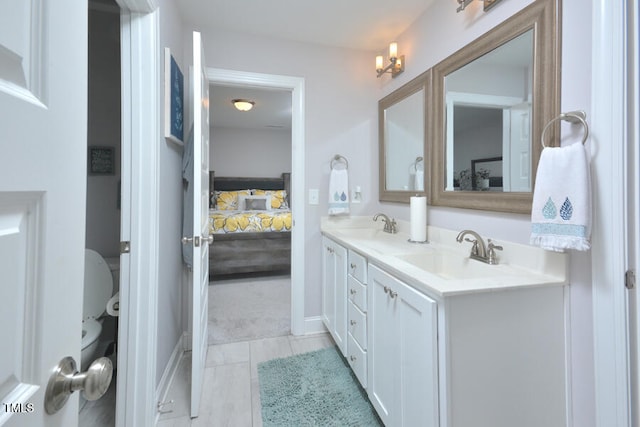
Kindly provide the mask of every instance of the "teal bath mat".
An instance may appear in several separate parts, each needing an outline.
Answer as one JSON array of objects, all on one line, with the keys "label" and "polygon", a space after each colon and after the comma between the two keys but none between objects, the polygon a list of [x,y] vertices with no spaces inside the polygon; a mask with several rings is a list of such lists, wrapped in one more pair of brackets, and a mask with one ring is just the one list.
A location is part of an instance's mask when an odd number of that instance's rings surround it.
[{"label": "teal bath mat", "polygon": [[276,359],[258,364],[263,423],[264,427],[341,426],[365,427],[382,425],[367,397],[351,370],[336,348],[334,347],[285,358]]}]

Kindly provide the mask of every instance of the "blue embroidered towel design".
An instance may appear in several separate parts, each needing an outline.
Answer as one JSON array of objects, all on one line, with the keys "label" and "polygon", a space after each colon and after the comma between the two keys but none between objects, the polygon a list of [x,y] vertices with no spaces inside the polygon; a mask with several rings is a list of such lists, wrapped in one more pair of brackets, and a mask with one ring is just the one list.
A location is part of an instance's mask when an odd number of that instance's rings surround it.
[{"label": "blue embroidered towel design", "polygon": [[348,171],[345,169],[332,169],[330,176],[329,191],[329,207],[328,211],[329,215],[349,214],[349,202]]},{"label": "blue embroidered towel design", "polygon": [[547,147],[542,152],[538,166],[532,206],[532,230],[530,243],[552,251],[563,251],[567,249],[572,249],[585,251],[590,249],[591,225],[591,187],[588,155],[582,143],[576,143],[566,147]]}]

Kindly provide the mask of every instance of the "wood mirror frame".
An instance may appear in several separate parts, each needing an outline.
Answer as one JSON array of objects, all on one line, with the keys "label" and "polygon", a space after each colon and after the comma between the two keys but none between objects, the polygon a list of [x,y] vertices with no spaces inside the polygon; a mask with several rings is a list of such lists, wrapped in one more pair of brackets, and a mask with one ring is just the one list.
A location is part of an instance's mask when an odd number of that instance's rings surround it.
[{"label": "wood mirror frame", "polygon": [[[433,105],[431,109],[433,116],[433,124],[430,136],[433,148],[432,156],[431,205],[517,213],[531,213],[533,192],[451,191],[445,191],[446,159],[446,120],[445,77],[455,71],[530,30],[534,31],[533,40],[534,63],[533,68],[531,123],[531,159],[530,170],[531,188],[534,188],[536,171],[542,148],[540,141],[542,131],[545,125],[560,113],[560,0],[538,0],[504,22],[442,61],[433,68]],[[553,145],[558,141],[559,127],[549,128],[553,136],[547,139],[547,145]]]},{"label": "wood mirror frame", "polygon": [[[432,104],[430,92],[431,88],[431,69],[423,73],[385,97],[378,101],[378,122],[379,144],[379,201],[409,203],[410,197],[416,195],[429,197],[430,190],[431,162],[430,156],[431,150],[427,143],[430,124],[430,119],[432,115],[429,110]],[[423,117],[424,121],[423,138],[423,158],[424,178],[423,191],[391,189],[386,189],[387,167],[385,131],[385,111],[390,107],[396,104],[423,89]]]}]

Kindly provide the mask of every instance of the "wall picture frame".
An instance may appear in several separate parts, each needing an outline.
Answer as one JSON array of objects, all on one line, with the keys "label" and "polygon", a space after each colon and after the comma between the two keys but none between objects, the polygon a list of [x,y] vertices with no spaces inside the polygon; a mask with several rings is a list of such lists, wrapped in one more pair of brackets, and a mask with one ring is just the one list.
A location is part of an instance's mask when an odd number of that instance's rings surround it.
[{"label": "wall picture frame", "polygon": [[90,146],[88,149],[88,175],[115,175],[115,151],[114,147],[104,146]]},{"label": "wall picture frame", "polygon": [[179,145],[183,145],[184,137],[184,77],[177,63],[171,54],[169,47],[164,48],[165,55],[164,84],[164,135],[166,139]]}]

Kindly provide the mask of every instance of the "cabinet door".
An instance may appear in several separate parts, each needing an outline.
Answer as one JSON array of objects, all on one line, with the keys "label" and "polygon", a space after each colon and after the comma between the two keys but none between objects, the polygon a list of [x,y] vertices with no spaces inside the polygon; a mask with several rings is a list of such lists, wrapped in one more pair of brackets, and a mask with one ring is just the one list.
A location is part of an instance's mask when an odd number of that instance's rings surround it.
[{"label": "cabinet door", "polygon": [[395,298],[397,306],[397,325],[396,338],[400,341],[396,344],[399,349],[400,360],[396,365],[399,375],[400,414],[401,420],[397,425],[437,427],[439,422],[438,411],[437,317],[437,303],[433,300],[409,286],[399,282],[392,289],[398,294]]},{"label": "cabinet door", "polygon": [[369,398],[386,426],[438,426],[437,321],[437,303],[431,299],[376,267],[370,265],[368,273],[369,284],[368,295],[368,362]]},{"label": "cabinet door", "polygon": [[323,270],[322,277],[322,319],[324,324],[328,331],[332,333],[335,322],[335,285],[334,281],[335,263],[335,258],[333,254],[332,242],[324,236],[323,240],[322,255]]},{"label": "cabinet door", "polygon": [[368,310],[367,314],[368,330],[367,338],[368,368],[368,392],[369,398],[384,424],[391,427],[397,425],[393,421],[399,405],[398,372],[399,354],[400,350],[397,346],[397,301],[389,297],[388,289],[392,286],[396,286],[396,280],[375,266],[369,265],[368,276]]},{"label": "cabinet door", "polygon": [[323,276],[322,281],[323,309],[322,318],[324,323],[344,356],[347,352],[347,250],[343,247],[329,239],[325,237],[323,241]]}]

